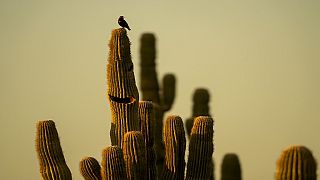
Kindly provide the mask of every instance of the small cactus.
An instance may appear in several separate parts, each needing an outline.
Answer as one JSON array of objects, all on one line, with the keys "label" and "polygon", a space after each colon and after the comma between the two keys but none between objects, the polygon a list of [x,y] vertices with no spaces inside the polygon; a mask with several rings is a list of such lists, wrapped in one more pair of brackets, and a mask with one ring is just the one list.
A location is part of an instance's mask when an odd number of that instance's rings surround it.
[{"label": "small cactus", "polygon": [[40,166],[40,172],[43,180],[57,180],[55,179],[64,180],[72,180],[72,175],[66,163],[60,143],[59,137],[55,125],[54,121],[50,120],[46,120],[44,121],[40,121],[37,123],[36,144],[36,150],[38,155]]},{"label": "small cactus", "polygon": [[86,157],[82,159],[79,164],[80,168],[80,172],[82,176],[83,176],[85,180],[101,180],[101,172],[100,174],[101,168],[98,161],[95,158],[91,157]]},{"label": "small cactus", "polygon": [[118,146],[110,146],[106,148],[105,148],[102,153],[102,165],[101,172],[102,180],[126,180],[127,178],[125,167],[125,162],[124,162],[122,149]]},{"label": "small cactus", "polygon": [[237,155],[238,154],[232,153],[227,153],[223,158],[221,170],[221,180],[241,180],[241,168],[239,159]]},{"label": "small cactus", "polygon": [[123,145],[122,150],[123,148],[124,159],[126,167],[127,177],[130,180],[146,180],[147,178],[146,159],[145,154],[146,156],[145,149],[145,145],[142,133],[139,131],[130,131],[125,134],[123,141]]},{"label": "small cactus", "polygon": [[107,81],[108,87],[107,91],[112,117],[112,122],[111,127],[110,134],[112,145],[118,145],[122,148],[122,140],[125,133],[131,131],[138,131],[140,127],[138,117],[138,110],[139,94],[136,86],[132,60],[131,61],[130,42],[126,31],[123,27],[112,31],[111,40],[110,38],[109,47],[110,48],[107,69]]},{"label": "small cactus", "polygon": [[178,116],[172,115],[167,117],[165,124],[163,138],[164,136],[165,152],[165,164],[163,170],[163,174],[161,179],[166,180],[184,180],[185,162],[184,156],[185,156],[186,141],[184,128],[182,119]]},{"label": "small cactus", "polygon": [[307,148],[308,147],[298,145],[294,145],[287,148],[283,151],[280,157],[277,162],[276,180],[293,180],[297,179],[302,180],[316,180],[317,178],[316,174],[317,168],[316,160],[314,158],[311,151]]},{"label": "small cactus", "polygon": [[206,179],[210,179],[212,172],[212,155],[214,150],[213,139],[213,135],[214,131],[213,128],[214,122],[212,118],[208,116],[200,116],[196,118],[191,132],[189,148],[189,154],[187,166],[186,180]]}]

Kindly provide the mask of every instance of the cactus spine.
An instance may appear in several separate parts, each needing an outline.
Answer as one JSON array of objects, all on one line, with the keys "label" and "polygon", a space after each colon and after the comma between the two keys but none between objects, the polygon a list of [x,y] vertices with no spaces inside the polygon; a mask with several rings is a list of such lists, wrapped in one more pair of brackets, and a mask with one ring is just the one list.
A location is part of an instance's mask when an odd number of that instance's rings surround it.
[{"label": "cactus spine", "polygon": [[82,159],[79,164],[80,168],[80,172],[82,176],[83,176],[85,180],[101,180],[101,172],[100,174],[101,168],[98,161],[95,158],[91,157],[86,157]]},{"label": "cactus spine", "polygon": [[225,155],[223,158],[221,170],[221,180],[241,180],[241,168],[239,159],[237,155],[233,153],[227,153],[229,154],[225,154]]},{"label": "cactus spine", "polygon": [[125,134],[123,141],[123,148],[124,159],[126,167],[127,177],[130,180],[146,180],[147,178],[146,162],[145,151],[145,145],[142,133],[139,131],[130,131]]},{"label": "cactus spine", "polygon": [[296,146],[291,146],[285,149],[282,153],[280,157],[277,162],[276,180],[291,180],[295,179],[304,180],[316,180],[317,178],[316,176],[317,166],[316,162],[313,156],[311,151],[306,147],[305,146],[295,145]]},{"label": "cactus spine", "polygon": [[163,170],[163,174],[161,179],[166,180],[184,180],[185,161],[184,159],[185,155],[186,141],[184,128],[182,119],[178,116],[172,115],[168,116],[165,123],[164,132],[165,156],[165,166]]},{"label": "cactus spine", "polygon": [[127,178],[125,167],[125,162],[124,162],[122,149],[118,146],[109,146],[102,151],[102,165],[101,172],[102,180],[126,180]]},{"label": "cactus spine", "polygon": [[122,140],[125,133],[130,131],[139,130],[140,125],[138,119],[138,108],[139,96],[135,81],[135,78],[133,70],[133,64],[131,58],[130,46],[130,42],[125,29],[124,28],[120,28],[112,31],[111,40],[110,38],[109,47],[110,48],[107,69],[107,76],[108,90],[107,88],[108,98],[112,115],[112,122],[111,127],[110,134],[112,145],[118,145],[122,148]]},{"label": "cactus spine", "polygon": [[157,163],[158,177],[161,177],[162,170],[164,159],[164,146],[162,137],[163,129],[163,118],[166,111],[170,110],[174,100],[175,94],[175,76],[172,74],[166,74],[163,79],[162,90],[161,92],[160,89],[157,77],[155,58],[156,58],[155,40],[155,36],[151,33],[144,33],[141,38],[140,56],[141,58],[141,70],[140,77],[141,83],[142,99],[147,101],[151,101],[156,104],[155,108],[155,124],[156,128],[154,133],[157,137],[155,140],[155,147],[157,159]]},{"label": "cactus spine", "polygon": [[213,135],[214,131],[213,128],[214,122],[212,118],[208,116],[200,116],[196,118],[191,132],[189,148],[189,154],[187,166],[186,180],[207,179],[211,178],[212,172],[212,155],[214,150],[213,139]]},{"label": "cactus spine", "polygon": [[43,180],[57,180],[55,179],[64,180],[71,180],[72,178],[71,172],[66,164],[65,160],[60,143],[57,130],[56,131],[55,123],[51,120],[47,120],[43,121],[39,121],[37,124],[36,143],[36,150],[38,155],[40,166],[40,172]]}]

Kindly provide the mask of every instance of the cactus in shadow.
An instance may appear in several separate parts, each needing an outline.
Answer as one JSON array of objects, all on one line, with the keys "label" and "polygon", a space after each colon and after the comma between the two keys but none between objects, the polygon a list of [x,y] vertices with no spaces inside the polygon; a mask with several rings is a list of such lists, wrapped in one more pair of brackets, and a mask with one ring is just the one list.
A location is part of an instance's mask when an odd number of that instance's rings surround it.
[{"label": "cactus in shadow", "polygon": [[82,159],[79,164],[80,168],[80,172],[82,176],[83,176],[85,180],[101,180],[101,172],[100,174],[101,168],[98,161],[95,158],[91,157],[86,157]]},{"label": "cactus in shadow", "polygon": [[151,180],[156,179],[156,171],[157,173],[156,166],[156,157],[154,147],[154,118],[153,103],[150,101],[141,101],[143,102],[139,102],[139,109],[140,127],[142,135],[143,135],[146,148],[146,163],[148,179]]},{"label": "cactus in shadow", "polygon": [[291,180],[295,179],[304,180],[316,180],[317,178],[316,174],[317,168],[316,160],[314,158],[311,151],[307,148],[308,147],[298,145],[294,145],[287,148],[283,151],[280,157],[277,162],[276,180]]},{"label": "cactus in shadow", "polygon": [[125,133],[131,131],[138,131],[140,127],[138,117],[138,110],[139,94],[136,86],[132,60],[131,61],[130,43],[126,30],[122,28],[112,30],[111,38],[109,44],[109,55],[107,67],[107,94],[109,102],[112,115],[112,120],[110,134],[112,145],[118,145],[122,148],[122,140]]},{"label": "cactus in shadow", "polygon": [[144,33],[141,38],[140,56],[141,62],[140,64],[141,68],[140,76],[141,84],[140,84],[142,95],[142,99],[147,101],[151,101],[156,104],[154,108],[155,110],[155,124],[156,128],[154,133],[157,137],[155,140],[155,147],[157,159],[157,163],[158,177],[161,177],[162,173],[162,169],[164,160],[164,147],[162,135],[163,129],[163,121],[164,113],[170,110],[172,106],[174,100],[175,94],[175,86],[176,82],[174,74],[166,74],[163,79],[162,83],[162,87],[160,91],[160,89],[157,77],[155,58],[156,58],[155,37],[152,33]]},{"label": "cactus in shadow", "polygon": [[57,130],[56,131],[55,123],[51,120],[46,120],[44,121],[40,121],[37,123],[36,144],[36,150],[38,155],[40,166],[40,172],[43,180],[57,180],[55,179],[64,180],[72,180],[72,175],[66,163],[60,143]]},{"label": "cactus in shadow", "polygon": [[221,168],[221,180],[241,180],[241,168],[239,159],[237,155],[238,154],[232,153],[228,153],[224,155]]},{"label": "cactus in shadow", "polygon": [[165,152],[165,162],[161,179],[166,180],[183,180],[184,178],[185,164],[185,158],[184,160],[185,155],[186,141],[184,128],[182,119],[179,116],[173,115],[167,117],[165,124],[163,138],[164,136]]},{"label": "cactus in shadow", "polygon": [[146,180],[147,178],[147,172],[145,152],[145,145],[143,136],[141,132],[139,131],[130,131],[125,134],[123,141],[123,148],[122,146],[124,156],[125,166],[126,166],[127,178],[130,180]]},{"label": "cactus in shadow", "polygon": [[110,147],[105,148],[102,153],[102,165],[101,172],[102,180],[126,180],[127,178],[125,166],[125,162],[124,162],[122,149],[118,146],[108,146]]},{"label": "cactus in shadow", "polygon": [[212,176],[212,155],[214,150],[213,137],[214,130],[213,129],[214,122],[212,118],[208,116],[200,116],[195,118],[195,121],[191,131],[189,147],[189,153],[187,165],[186,180],[210,179]]}]

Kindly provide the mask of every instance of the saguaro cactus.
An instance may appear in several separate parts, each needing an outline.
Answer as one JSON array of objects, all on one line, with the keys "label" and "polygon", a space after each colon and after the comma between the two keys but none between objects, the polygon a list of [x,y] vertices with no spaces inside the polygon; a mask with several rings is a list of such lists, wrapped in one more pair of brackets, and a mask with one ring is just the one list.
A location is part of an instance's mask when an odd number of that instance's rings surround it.
[{"label": "saguaro cactus", "polygon": [[126,180],[127,178],[125,167],[125,162],[124,162],[122,149],[118,146],[110,146],[106,148],[105,148],[102,153],[102,165],[101,172],[102,180]]},{"label": "saguaro cactus", "polygon": [[186,141],[184,128],[182,119],[178,116],[172,115],[167,117],[165,124],[164,131],[165,156],[165,166],[163,170],[163,174],[161,179],[166,180],[184,180],[185,161],[184,157],[185,155]]},{"label": "saguaro cactus", "polygon": [[171,109],[174,100],[175,94],[175,86],[176,82],[174,74],[166,74],[163,79],[162,83],[162,87],[161,92],[159,85],[157,77],[155,58],[156,58],[155,37],[152,33],[144,33],[141,37],[141,46],[140,50],[141,64],[141,71],[140,75],[141,85],[142,99],[146,101],[151,101],[156,104],[155,109],[155,124],[156,128],[154,133],[157,137],[155,140],[155,148],[157,157],[157,161],[158,177],[161,177],[162,170],[164,159],[164,148],[162,136],[163,128],[163,118],[165,112]]},{"label": "saguaro cactus", "polygon": [[223,158],[221,170],[221,180],[241,180],[241,168],[239,159],[237,155],[238,154],[232,153],[227,153],[229,154],[225,154],[225,155]]},{"label": "saguaro cactus", "polygon": [[293,180],[297,179],[302,180],[315,180],[317,179],[316,174],[317,169],[317,165],[312,153],[307,147],[298,145],[294,145],[287,148],[283,151],[280,157],[277,162],[276,180]]},{"label": "saguaro cactus", "polygon": [[91,157],[86,157],[82,159],[79,164],[80,168],[80,172],[82,176],[83,176],[85,180],[101,180],[101,168],[98,161],[95,158]]},{"label": "saguaro cactus", "polygon": [[127,177],[130,180],[146,180],[147,178],[146,160],[145,153],[145,145],[142,133],[139,131],[130,131],[125,134],[123,141],[123,149],[124,159],[126,167]]},{"label": "saguaro cactus", "polygon": [[36,149],[38,156],[40,164],[40,172],[43,180],[71,180],[72,176],[70,171],[67,165],[63,154],[55,124],[52,120],[47,120],[43,121],[39,121],[37,124],[36,143]]},{"label": "saguaro cactus", "polygon": [[186,179],[188,180],[209,179],[212,174],[212,155],[214,150],[213,139],[213,135],[214,131],[213,128],[214,122],[212,118],[208,116],[200,116],[196,118],[191,132],[189,148],[189,155],[188,159],[187,168]]},{"label": "saguaro cactus", "polygon": [[108,88],[107,90],[110,107],[112,114],[112,122],[111,127],[110,134],[112,145],[118,145],[122,148],[122,139],[125,133],[134,130],[138,131],[140,127],[138,119],[138,108],[139,96],[135,81],[135,78],[133,68],[133,64],[131,58],[129,37],[128,39],[126,31],[123,27],[112,31],[111,40],[110,38],[109,47],[110,48],[107,69],[107,78]]}]

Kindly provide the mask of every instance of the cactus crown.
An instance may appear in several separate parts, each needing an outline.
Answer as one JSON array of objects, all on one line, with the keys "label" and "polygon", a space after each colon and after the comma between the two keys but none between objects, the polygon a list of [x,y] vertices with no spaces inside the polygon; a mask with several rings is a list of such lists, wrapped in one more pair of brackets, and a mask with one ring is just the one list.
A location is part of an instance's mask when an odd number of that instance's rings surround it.
[{"label": "cactus crown", "polygon": [[239,159],[237,155],[238,154],[233,153],[229,153],[224,156],[221,169],[221,180],[227,180],[231,179],[236,180],[241,180],[241,168]]},{"label": "cactus crown", "polygon": [[85,180],[101,180],[101,172],[100,174],[101,168],[98,161],[95,158],[91,157],[86,157],[82,159],[79,164],[80,168],[80,172],[82,176],[83,176]]}]

